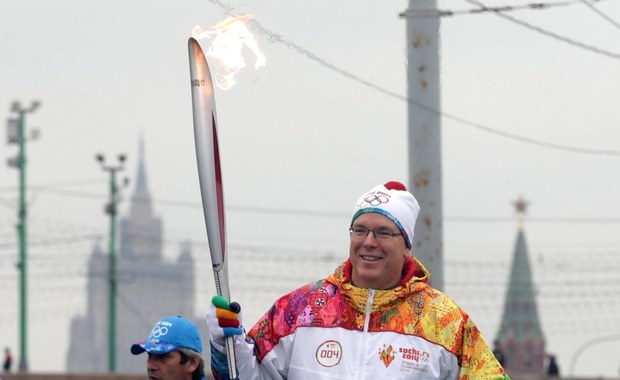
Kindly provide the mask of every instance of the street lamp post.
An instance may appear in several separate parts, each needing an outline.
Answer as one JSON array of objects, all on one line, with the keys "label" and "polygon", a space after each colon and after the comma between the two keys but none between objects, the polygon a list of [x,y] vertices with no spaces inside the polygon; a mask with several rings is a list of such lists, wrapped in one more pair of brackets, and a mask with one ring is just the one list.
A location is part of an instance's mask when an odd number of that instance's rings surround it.
[{"label": "street lamp post", "polygon": [[8,144],[15,143],[19,146],[18,155],[16,159],[9,159],[9,166],[16,167],[19,171],[19,200],[18,213],[19,259],[17,266],[20,272],[20,300],[19,304],[20,316],[20,355],[18,367],[19,372],[28,372],[27,347],[27,227],[27,207],[25,198],[26,180],[26,147],[25,118],[26,114],[31,113],[40,107],[40,102],[36,101],[32,102],[30,107],[26,108],[22,107],[19,101],[12,102],[11,111],[17,114],[17,119],[10,119],[8,125]]},{"label": "street lamp post", "polygon": [[117,290],[116,267],[116,221],[118,197],[118,189],[116,176],[117,172],[123,170],[126,157],[123,153],[118,155],[118,165],[114,166],[105,165],[105,158],[103,154],[97,154],[96,159],[100,163],[103,170],[109,172],[109,200],[105,207],[105,213],[110,216],[109,233],[109,246],[108,281],[109,285],[108,300],[108,371],[112,373],[116,371],[116,294]]}]

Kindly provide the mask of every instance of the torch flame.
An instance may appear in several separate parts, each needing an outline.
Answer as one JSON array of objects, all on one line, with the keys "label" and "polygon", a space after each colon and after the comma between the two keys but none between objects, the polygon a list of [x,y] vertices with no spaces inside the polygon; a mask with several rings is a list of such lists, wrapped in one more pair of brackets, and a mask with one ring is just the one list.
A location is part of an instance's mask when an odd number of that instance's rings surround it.
[{"label": "torch flame", "polygon": [[210,45],[205,53],[206,57],[211,57],[215,62],[216,73],[215,74],[215,82],[218,87],[224,90],[231,88],[236,82],[233,77],[246,65],[242,52],[245,46],[252,51],[256,58],[254,66],[255,70],[266,65],[266,60],[264,55],[260,50],[256,38],[247,28],[245,24],[248,20],[252,19],[255,15],[242,15],[240,16],[230,16],[216,24],[212,29],[207,31],[203,30],[201,26],[197,25],[192,29],[192,37],[198,40],[205,38],[210,39]]}]

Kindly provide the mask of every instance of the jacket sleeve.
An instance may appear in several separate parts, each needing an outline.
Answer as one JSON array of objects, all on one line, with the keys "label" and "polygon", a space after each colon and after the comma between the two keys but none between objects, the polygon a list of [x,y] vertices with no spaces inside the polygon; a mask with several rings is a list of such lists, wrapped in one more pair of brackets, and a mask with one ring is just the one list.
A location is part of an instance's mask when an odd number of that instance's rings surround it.
[{"label": "jacket sleeve", "polygon": [[[287,344],[281,344],[276,340],[269,339],[274,336],[270,333],[266,333],[266,330],[272,331],[272,320],[274,308],[268,312],[261,319],[253,328],[247,336],[245,335],[235,337],[235,348],[238,379],[249,380],[285,379],[289,361],[285,359],[290,351]],[[229,373],[225,348],[211,342],[211,367],[213,376],[217,380],[232,380]],[[269,355],[265,357],[261,355],[258,346],[267,346],[271,348]],[[261,344],[256,344],[253,338],[259,339]],[[259,330],[263,335],[259,337],[255,336]]]},{"label": "jacket sleeve", "polygon": [[461,365],[459,380],[510,380],[510,377],[506,373],[495,357],[482,335],[466,313],[464,319],[462,350],[460,357]]}]

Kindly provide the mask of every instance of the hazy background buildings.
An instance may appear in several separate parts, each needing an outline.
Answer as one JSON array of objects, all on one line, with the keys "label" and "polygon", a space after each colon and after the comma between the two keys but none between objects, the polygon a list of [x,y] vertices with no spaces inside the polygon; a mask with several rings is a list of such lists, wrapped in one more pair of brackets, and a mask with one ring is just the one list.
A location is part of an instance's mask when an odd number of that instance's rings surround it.
[{"label": "hazy background buildings", "polygon": [[[198,326],[205,326],[195,312],[195,263],[189,244],[183,245],[176,260],[166,260],[163,255],[163,223],[152,206],[145,163],[141,154],[138,162],[133,193],[129,199],[129,214],[119,222],[120,241],[116,271],[117,286],[116,299],[116,368],[119,373],[144,371],[144,357],[137,358],[127,353],[131,345],[146,338],[157,320],[168,315],[181,315],[194,320]],[[108,370],[109,324],[109,273],[108,250],[102,250],[101,245],[97,243],[88,261],[87,272],[86,313],[72,317],[67,358],[67,372],[104,372]],[[143,141],[139,151],[143,152]]]}]

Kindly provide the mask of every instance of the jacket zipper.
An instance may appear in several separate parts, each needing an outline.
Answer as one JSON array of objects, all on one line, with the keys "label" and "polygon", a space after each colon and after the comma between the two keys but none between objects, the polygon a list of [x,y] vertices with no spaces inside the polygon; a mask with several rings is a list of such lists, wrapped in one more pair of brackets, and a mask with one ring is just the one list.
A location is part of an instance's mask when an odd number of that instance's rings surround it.
[{"label": "jacket zipper", "polygon": [[369,327],[373,301],[375,293],[375,289],[369,289],[368,297],[367,299],[365,311],[365,318],[363,330],[363,340],[360,351],[360,368],[359,375],[355,377],[364,379],[366,374],[366,370],[367,364],[365,359],[367,350],[367,340],[368,334],[367,334]]},{"label": "jacket zipper", "polygon": [[368,330],[370,319],[373,301],[375,293],[375,289],[369,289],[368,297],[366,305],[365,313],[364,332],[368,332]]}]

